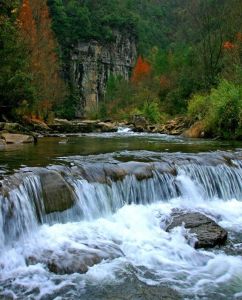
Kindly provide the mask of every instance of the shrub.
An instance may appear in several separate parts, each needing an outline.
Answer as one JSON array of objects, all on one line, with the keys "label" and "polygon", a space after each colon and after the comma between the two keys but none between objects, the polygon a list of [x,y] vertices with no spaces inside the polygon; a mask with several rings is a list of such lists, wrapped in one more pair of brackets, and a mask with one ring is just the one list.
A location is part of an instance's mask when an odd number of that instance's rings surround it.
[{"label": "shrub", "polygon": [[160,119],[160,114],[159,107],[157,103],[158,102],[145,102],[142,110],[144,117],[152,123],[158,123]]},{"label": "shrub", "polygon": [[204,119],[209,108],[209,103],[210,99],[209,96],[201,95],[197,94],[192,97],[192,98],[188,103],[188,115],[193,121],[200,120]]},{"label": "shrub", "polygon": [[220,82],[217,88],[212,89],[209,95],[201,96],[203,95],[195,95],[190,101],[188,107],[188,114],[192,119],[196,120],[196,119],[204,121],[206,131],[212,136],[218,136],[225,139],[235,138],[236,136],[240,136],[242,125],[242,121],[241,117],[242,113],[242,90],[240,86],[226,80]]},{"label": "shrub", "polygon": [[219,85],[217,89],[212,89],[210,96],[210,103],[208,113],[205,118],[205,125],[210,132],[214,135],[218,135],[223,138],[234,138],[237,130],[240,125],[240,117],[242,106],[242,98],[241,87],[234,84],[225,80],[223,80]]}]

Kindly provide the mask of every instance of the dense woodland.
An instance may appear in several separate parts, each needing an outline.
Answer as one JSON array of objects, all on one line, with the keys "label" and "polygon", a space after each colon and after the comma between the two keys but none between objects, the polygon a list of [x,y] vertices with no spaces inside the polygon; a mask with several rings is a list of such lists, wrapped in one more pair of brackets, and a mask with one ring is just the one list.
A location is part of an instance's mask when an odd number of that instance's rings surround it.
[{"label": "dense woodland", "polygon": [[187,115],[192,122],[201,121],[209,135],[224,138],[242,138],[242,0],[105,0],[101,1],[91,0],[1,0],[0,5],[0,108],[2,117],[24,120],[34,118],[47,121],[56,116],[73,118],[74,114],[69,108],[75,105],[75,92],[65,74],[65,66],[67,62],[69,49],[79,41],[97,40],[106,44],[113,39],[112,29],[127,30],[133,33],[137,39],[138,57],[129,82],[120,77],[110,76],[105,97],[100,104],[98,110],[91,115],[98,118],[127,119],[134,114],[143,114],[151,123],[159,123],[178,115]]}]

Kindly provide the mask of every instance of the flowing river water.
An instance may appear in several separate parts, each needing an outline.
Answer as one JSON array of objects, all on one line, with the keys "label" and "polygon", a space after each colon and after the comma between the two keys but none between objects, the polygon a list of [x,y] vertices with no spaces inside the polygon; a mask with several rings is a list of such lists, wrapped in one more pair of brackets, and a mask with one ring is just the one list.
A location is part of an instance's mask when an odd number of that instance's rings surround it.
[{"label": "flowing river water", "polygon": [[[242,299],[242,144],[204,140],[192,140],[156,134],[136,134],[122,130],[118,133],[64,136],[59,138],[42,138],[37,145],[6,146],[0,149],[0,299],[83,299],[87,300],[112,299]],[[189,243],[189,232],[182,226],[166,232],[166,225],[173,208],[204,213],[228,231],[228,241],[225,246],[207,250],[196,250]]]}]

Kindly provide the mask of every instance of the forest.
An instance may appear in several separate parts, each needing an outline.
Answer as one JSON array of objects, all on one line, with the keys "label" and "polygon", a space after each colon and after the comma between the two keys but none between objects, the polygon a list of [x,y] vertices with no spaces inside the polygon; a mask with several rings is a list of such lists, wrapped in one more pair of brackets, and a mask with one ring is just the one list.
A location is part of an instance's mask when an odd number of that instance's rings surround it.
[{"label": "forest", "polygon": [[116,1],[110,0],[99,1],[93,0],[22,0],[2,0],[0,4],[0,117],[22,121],[28,119],[39,119],[47,122],[56,116],[64,118],[75,118],[76,94],[68,74],[69,50],[80,41],[96,40],[102,43],[109,43],[113,38],[113,30],[128,31],[135,36],[137,43],[137,61],[128,81],[120,76],[109,76],[105,96],[100,102],[96,111],[86,117],[104,119],[127,120],[135,114],[143,115],[151,123],[161,123],[176,116],[185,116],[193,122],[200,121],[209,136],[240,139],[242,135],[242,6],[241,0],[120,0]]}]

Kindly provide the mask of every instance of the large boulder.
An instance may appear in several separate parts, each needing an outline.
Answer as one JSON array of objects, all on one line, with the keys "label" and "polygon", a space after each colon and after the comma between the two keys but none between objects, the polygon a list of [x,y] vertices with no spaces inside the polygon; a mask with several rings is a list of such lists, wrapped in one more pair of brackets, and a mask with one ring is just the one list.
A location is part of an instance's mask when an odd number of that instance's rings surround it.
[{"label": "large boulder", "polygon": [[224,245],[227,239],[227,232],[214,221],[210,218],[201,213],[195,212],[185,212],[179,211],[177,212],[173,212],[171,216],[171,221],[166,230],[169,231],[178,226],[182,226],[184,224],[185,228],[190,230],[190,233],[195,234],[197,239],[195,243],[195,249],[202,248],[209,248],[214,247],[218,245]]},{"label": "large boulder", "polygon": [[117,132],[118,128],[115,123],[109,122],[100,122],[97,124],[97,128],[100,129],[101,132]]},{"label": "large boulder", "polygon": [[91,244],[87,241],[87,242],[83,244],[79,244],[79,248],[70,247],[69,244],[63,244],[61,248],[57,250],[47,249],[44,250],[39,253],[35,253],[27,257],[26,261],[28,265],[33,265],[39,263],[45,264],[51,272],[58,274],[69,274],[78,273],[82,274],[87,272],[89,268],[99,263],[104,260],[111,260],[123,256],[123,254],[119,247],[115,244],[111,242]]},{"label": "large boulder", "polygon": [[132,129],[136,132],[142,132],[147,130],[148,123],[144,116],[140,115],[134,115],[133,117],[133,121],[134,129]]},{"label": "large boulder", "polygon": [[33,136],[24,134],[17,134],[7,133],[3,133],[2,132],[1,137],[5,140],[6,144],[15,144],[30,143],[34,143],[35,140]]},{"label": "large boulder", "polygon": [[41,172],[40,177],[43,193],[44,205],[45,209],[45,213],[61,212],[66,210],[70,208],[74,205],[75,201],[75,196],[73,191],[70,186],[58,172],[54,171]]}]

